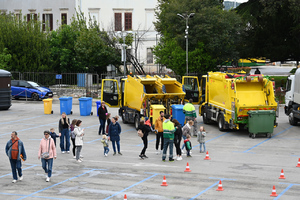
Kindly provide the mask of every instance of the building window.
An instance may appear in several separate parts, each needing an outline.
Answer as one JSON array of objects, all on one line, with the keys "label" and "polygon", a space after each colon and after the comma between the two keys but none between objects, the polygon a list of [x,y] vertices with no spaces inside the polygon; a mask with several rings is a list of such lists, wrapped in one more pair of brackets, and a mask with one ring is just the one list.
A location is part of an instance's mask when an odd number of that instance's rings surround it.
[{"label": "building window", "polygon": [[[43,14],[43,31],[49,30],[48,29],[51,31],[53,30],[53,14]],[[47,29],[46,28],[47,26]]]},{"label": "building window", "polygon": [[153,49],[151,48],[147,48],[147,64],[153,64]]},{"label": "building window", "polygon": [[132,13],[125,13],[125,22],[124,20],[125,27],[125,31],[132,30]]},{"label": "building window", "polygon": [[67,13],[61,13],[61,24],[63,25],[67,25]]},{"label": "building window", "polygon": [[29,13],[31,14],[27,14],[27,22],[31,21],[32,20],[37,20],[37,14],[33,13]]},{"label": "building window", "polygon": [[122,13],[115,13],[115,31],[122,31]]}]

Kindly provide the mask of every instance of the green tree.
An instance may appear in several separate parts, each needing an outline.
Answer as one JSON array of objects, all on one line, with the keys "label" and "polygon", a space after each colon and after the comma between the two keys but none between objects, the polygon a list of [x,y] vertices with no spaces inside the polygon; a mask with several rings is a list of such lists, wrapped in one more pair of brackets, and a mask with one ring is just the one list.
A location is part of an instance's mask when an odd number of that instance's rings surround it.
[{"label": "green tree", "polygon": [[27,71],[45,71],[49,70],[49,66],[50,62],[49,55],[50,55],[47,37],[47,33],[44,33],[41,28],[41,23],[33,18],[28,22],[24,20],[18,20],[11,14],[2,14],[0,17],[0,49],[8,48],[8,52],[7,53],[11,55],[11,59],[7,64],[8,69],[12,71],[18,71],[22,72]]},{"label": "green tree", "polygon": [[[183,14],[195,13],[194,17],[189,19],[188,23],[189,27],[188,36],[189,34],[189,72],[199,72],[199,66],[203,66],[200,71],[203,73],[210,70],[214,70],[217,65],[225,61],[237,59],[239,55],[236,49],[237,43],[239,40],[239,33],[241,29],[241,19],[235,12],[223,10],[222,1],[214,0],[193,0],[189,1],[171,0],[159,0],[159,4],[156,10],[157,21],[155,24],[156,29],[162,36],[162,43],[166,42],[168,44],[162,44],[155,49],[155,56],[160,63],[172,69],[175,68],[185,69],[185,58],[180,54],[172,57],[181,57],[182,62],[176,62],[177,65],[180,64],[180,66],[172,66],[167,63],[165,59],[161,59],[158,57],[162,56],[171,58],[171,55],[165,55],[158,52],[163,51],[170,54],[173,49],[165,50],[163,49],[171,47],[175,49],[180,48],[183,50],[175,52],[185,52],[185,44],[186,46],[185,36],[186,20],[178,17],[176,13]],[[185,70],[181,70],[180,74],[184,73]],[[178,44],[177,48],[173,47]]]},{"label": "green tree", "polygon": [[273,61],[284,61],[289,59],[299,61],[300,59],[300,10],[300,5],[298,0],[250,0],[246,3],[243,3],[236,9],[238,13],[242,18],[246,28],[241,32],[242,38],[241,43],[238,45],[241,56],[250,58],[257,57],[265,57]]},{"label": "green tree", "polygon": [[10,71],[11,71],[10,66],[7,65],[7,63],[11,60],[11,56],[12,55],[8,54],[8,52],[7,48],[4,48],[2,52],[0,54],[0,69],[4,69]]}]

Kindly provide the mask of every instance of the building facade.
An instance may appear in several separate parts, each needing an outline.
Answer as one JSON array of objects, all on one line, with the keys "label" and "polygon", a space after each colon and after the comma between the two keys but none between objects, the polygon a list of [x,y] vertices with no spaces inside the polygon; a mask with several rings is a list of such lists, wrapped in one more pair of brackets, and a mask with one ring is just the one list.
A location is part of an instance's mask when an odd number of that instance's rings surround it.
[{"label": "building facade", "polygon": [[[31,0],[0,0],[0,12],[11,13],[15,14],[19,18],[27,20],[38,19],[43,22],[43,29],[55,30],[62,24],[70,24],[72,17],[76,14],[76,10],[83,12],[88,22],[89,16],[93,21],[97,21],[101,30],[109,32],[115,32],[116,35],[121,34],[126,34],[129,30],[134,36],[134,42],[130,48],[132,53],[135,54],[139,62],[143,64],[146,72],[151,72],[156,71],[156,65],[154,65],[154,59],[152,51],[153,47],[157,44],[158,36],[153,23],[155,20],[155,8],[157,5],[157,0],[74,0],[53,0],[49,1]],[[137,43],[139,37],[139,42]]]}]

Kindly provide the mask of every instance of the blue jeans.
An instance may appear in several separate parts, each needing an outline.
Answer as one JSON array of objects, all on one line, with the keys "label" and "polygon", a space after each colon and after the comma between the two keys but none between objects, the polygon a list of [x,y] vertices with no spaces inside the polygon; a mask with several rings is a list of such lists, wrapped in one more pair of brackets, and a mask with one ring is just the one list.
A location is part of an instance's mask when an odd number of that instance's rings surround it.
[{"label": "blue jeans", "polygon": [[107,155],[109,151],[109,147],[104,147],[104,156],[106,153]]},{"label": "blue jeans", "polygon": [[47,159],[41,158],[42,166],[43,170],[44,168],[45,173],[48,173],[48,177],[50,178],[52,174],[52,168],[53,162],[53,158]]},{"label": "blue jeans", "polygon": [[98,135],[99,134],[100,135],[102,131],[102,134],[106,134],[105,131],[105,122],[107,121],[99,118],[100,124]]},{"label": "blue jeans", "polygon": [[[187,139],[186,136],[182,135],[183,141],[186,139]],[[184,142],[181,149],[183,150],[185,146]]]},{"label": "blue jeans", "polygon": [[[69,129],[63,129],[61,133],[60,140],[60,145],[61,151],[69,151],[70,145],[70,138]],[[65,146],[65,142],[66,140],[66,144]]]},{"label": "blue jeans", "polygon": [[166,159],[166,155],[168,147],[169,145],[169,159],[173,159],[173,145],[174,141],[173,139],[165,138],[164,139],[164,145],[162,159],[164,160]]},{"label": "blue jeans", "polygon": [[112,144],[114,153],[116,153],[115,142],[117,145],[118,152],[120,152],[120,140],[116,141],[114,141],[116,140],[112,141]]},{"label": "blue jeans", "polygon": [[12,170],[13,178],[14,180],[18,180],[17,173],[18,170],[18,174],[20,178],[22,175],[22,167],[21,169],[22,165],[21,160],[14,159],[10,159],[11,168]]},{"label": "blue jeans", "polygon": [[200,153],[202,150],[202,146],[203,144],[204,152],[206,152],[206,148],[205,143],[200,143]]}]

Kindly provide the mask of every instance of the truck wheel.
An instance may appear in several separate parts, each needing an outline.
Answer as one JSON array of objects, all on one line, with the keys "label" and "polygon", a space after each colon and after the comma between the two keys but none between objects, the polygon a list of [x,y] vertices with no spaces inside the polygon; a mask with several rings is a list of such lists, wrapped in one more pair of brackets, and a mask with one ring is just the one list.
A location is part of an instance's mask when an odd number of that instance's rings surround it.
[{"label": "truck wheel", "polygon": [[217,119],[219,130],[221,131],[225,131],[224,126],[225,123],[224,116],[221,112],[218,116],[218,121]]},{"label": "truck wheel", "polygon": [[209,124],[211,122],[210,119],[207,118],[207,114],[205,108],[204,109],[204,110],[202,114],[203,120],[204,125],[205,124]]},{"label": "truck wheel", "polygon": [[137,129],[140,123],[140,118],[139,114],[136,114],[134,120],[135,128]]},{"label": "truck wheel", "polygon": [[292,107],[289,111],[289,121],[290,125],[296,126],[298,122],[298,118],[297,120],[293,115],[293,111]]}]

